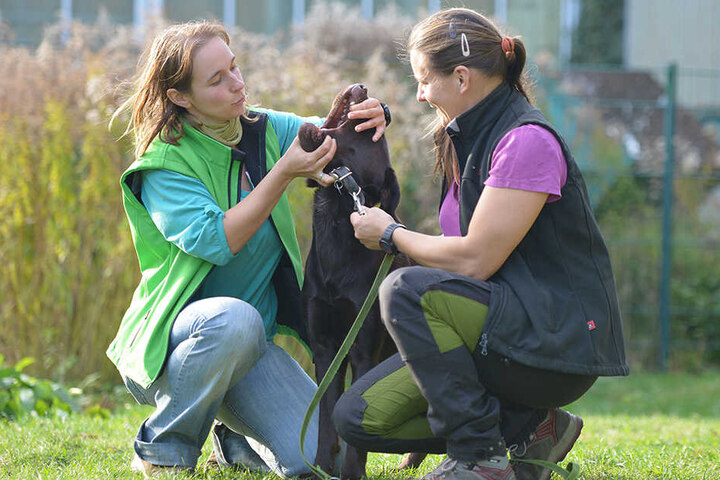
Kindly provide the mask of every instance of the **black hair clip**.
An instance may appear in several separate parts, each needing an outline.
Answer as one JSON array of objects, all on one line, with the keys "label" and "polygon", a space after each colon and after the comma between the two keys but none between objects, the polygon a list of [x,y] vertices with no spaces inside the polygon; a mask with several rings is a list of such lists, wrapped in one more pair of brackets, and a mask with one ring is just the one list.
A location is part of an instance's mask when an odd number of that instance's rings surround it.
[{"label": "black hair clip", "polygon": [[449,37],[454,40],[457,36],[457,30],[456,25],[454,17],[450,22],[449,27]]}]

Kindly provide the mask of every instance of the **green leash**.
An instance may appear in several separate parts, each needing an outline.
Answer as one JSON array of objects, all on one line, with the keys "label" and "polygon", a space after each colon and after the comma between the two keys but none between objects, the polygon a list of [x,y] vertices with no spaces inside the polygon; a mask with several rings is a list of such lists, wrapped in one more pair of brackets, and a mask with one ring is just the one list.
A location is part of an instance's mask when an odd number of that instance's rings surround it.
[{"label": "green leash", "polygon": [[331,381],[337,373],[341,364],[358,334],[370,309],[374,302],[377,296],[380,284],[387,274],[393,262],[394,255],[386,254],[377,273],[368,295],[346,337],[339,349],[328,370],[321,382],[320,382],[317,390],[308,407],[302,426],[300,434],[300,448],[303,459],[313,473],[322,480],[328,480],[336,478],[323,471],[320,467],[312,464],[305,455],[304,448],[304,442],[307,429],[313,413],[327,389]]},{"label": "green leash", "polygon": [[554,463],[548,461],[533,459],[515,459],[511,461],[526,463],[535,465],[549,469],[565,480],[575,480],[579,478],[581,469],[579,465],[571,462],[567,464],[567,469],[564,469],[560,466]]}]

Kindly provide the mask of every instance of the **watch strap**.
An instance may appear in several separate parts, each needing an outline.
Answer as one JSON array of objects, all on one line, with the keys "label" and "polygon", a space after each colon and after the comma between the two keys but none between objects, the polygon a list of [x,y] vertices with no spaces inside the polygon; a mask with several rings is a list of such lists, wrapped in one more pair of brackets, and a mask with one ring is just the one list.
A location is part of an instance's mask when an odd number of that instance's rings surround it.
[{"label": "watch strap", "polygon": [[398,253],[397,247],[392,240],[392,236],[394,232],[397,228],[406,228],[406,226],[396,222],[394,222],[387,226],[381,237],[379,243],[382,250],[389,254],[394,255]]}]

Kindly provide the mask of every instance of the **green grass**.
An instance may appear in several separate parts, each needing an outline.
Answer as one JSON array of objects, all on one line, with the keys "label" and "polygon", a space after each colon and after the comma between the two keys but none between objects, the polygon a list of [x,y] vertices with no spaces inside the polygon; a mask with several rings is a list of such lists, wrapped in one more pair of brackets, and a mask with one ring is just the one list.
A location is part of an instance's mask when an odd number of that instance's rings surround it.
[{"label": "green grass", "polygon": [[[639,373],[627,378],[602,378],[582,400],[567,408],[585,419],[583,434],[566,461],[579,462],[585,479],[679,480],[720,478],[720,372],[697,374],[655,374]],[[0,479],[140,479],[141,475],[129,473],[129,464],[133,454],[131,443],[137,428],[150,410],[133,405],[127,396],[109,419],[96,418],[85,415],[74,415],[66,419],[27,418],[17,422],[0,421]],[[371,478],[382,480],[404,480],[409,476],[391,471],[401,458],[396,455],[370,454],[368,471]],[[233,479],[258,480],[265,477],[246,473],[221,471],[215,468],[205,468],[201,465],[194,474],[183,474],[176,477],[188,479]],[[439,462],[443,457],[431,456],[415,474],[418,478]],[[210,452],[209,441],[203,450],[202,463]]]}]

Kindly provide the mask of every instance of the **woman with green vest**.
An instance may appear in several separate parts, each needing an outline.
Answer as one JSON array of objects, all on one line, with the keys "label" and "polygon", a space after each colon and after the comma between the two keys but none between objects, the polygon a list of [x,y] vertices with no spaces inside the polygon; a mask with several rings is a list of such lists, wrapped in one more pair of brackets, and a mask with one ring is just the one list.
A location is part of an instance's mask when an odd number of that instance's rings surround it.
[{"label": "woman with green vest", "polygon": [[358,239],[369,248],[404,252],[421,265],[396,270],[383,281],[379,295],[382,318],[400,353],[382,363],[352,385],[337,404],[332,417],[338,431],[349,444],[370,451],[447,453],[447,458],[424,480],[548,480],[551,470],[523,461],[536,460],[558,463],[570,451],[581,432],[582,419],[560,408],[582,396],[600,375],[627,375],[620,314],[610,258],[592,212],[583,178],[563,138],[529,101],[523,78],[526,53],[521,39],[503,36],[489,20],[470,9],[450,9],[436,13],[414,27],[408,41],[409,60],[417,83],[417,100],[437,109],[436,170],[444,175],[439,220],[443,236],[429,236],[406,229],[381,210],[373,207],[364,216],[350,215]]},{"label": "woman with green vest", "polygon": [[[294,178],[309,177],[328,187],[333,178],[322,172],[337,148],[330,136],[314,153],[303,152],[296,137],[299,126],[308,119],[286,113],[248,108],[245,84],[229,45],[229,36],[221,25],[204,22],[171,26],[157,36],[145,57],[135,93],[119,110],[131,109],[137,159],[121,178],[123,200],[142,275],[117,334],[107,353],[119,370],[126,385],[137,401],[157,408],[141,425],[134,443],[135,457],[130,466],[148,476],[161,469],[193,468],[211,428],[215,456],[219,464],[273,472],[284,477],[308,473],[297,443],[303,416],[317,387],[294,359],[271,342],[278,330],[305,338],[304,323],[300,307],[300,289],[303,277],[300,253],[285,189]],[[385,111],[375,98],[351,107],[350,117],[368,119],[359,129],[375,128],[376,141],[385,132]],[[308,436],[308,449],[317,443],[317,419],[313,419]]]}]

